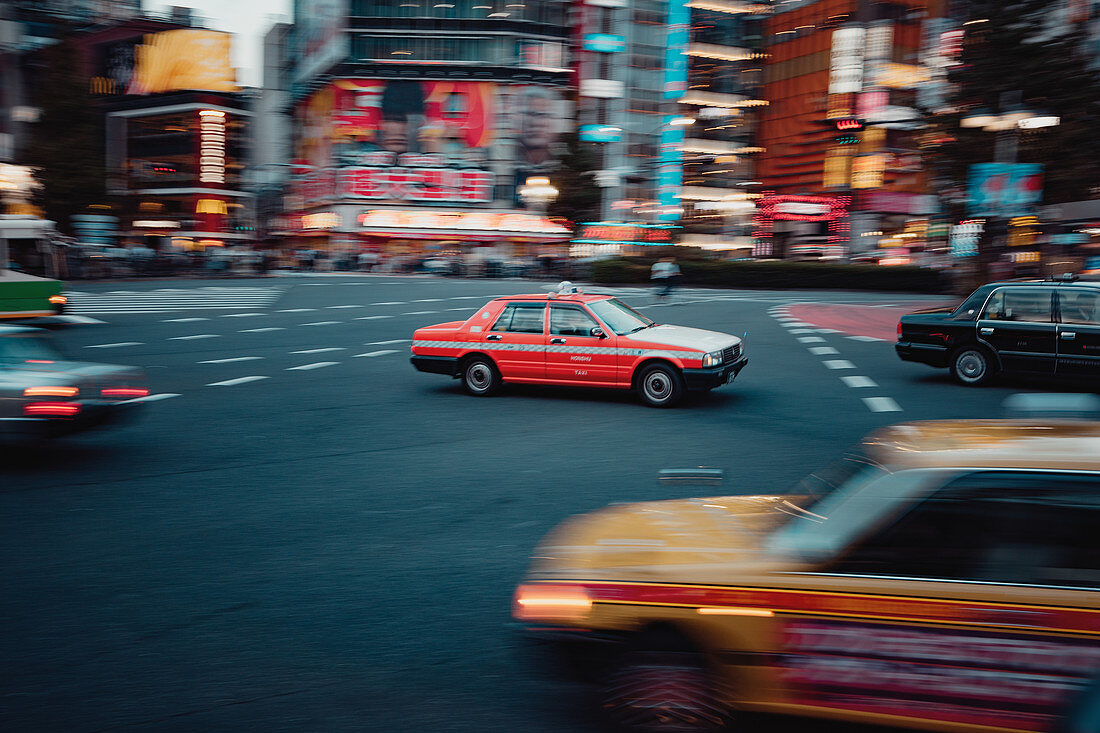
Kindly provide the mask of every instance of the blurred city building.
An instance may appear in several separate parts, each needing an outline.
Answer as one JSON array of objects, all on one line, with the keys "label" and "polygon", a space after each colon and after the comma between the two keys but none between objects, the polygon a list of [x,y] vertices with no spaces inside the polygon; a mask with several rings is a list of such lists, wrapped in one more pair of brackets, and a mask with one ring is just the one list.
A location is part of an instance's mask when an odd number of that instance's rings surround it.
[{"label": "blurred city building", "polygon": [[889,234],[902,237],[898,242],[922,240],[927,218],[936,202],[928,196],[916,136],[922,122],[915,95],[931,74],[920,62],[925,22],[936,3],[925,0],[874,2],[867,0],[820,0],[779,3],[765,23],[768,55],[764,86],[768,101],[759,134],[760,155],[758,177],[770,195],[761,209],[756,246],[757,255],[801,259],[835,259],[892,256],[896,262],[908,261],[908,247],[894,247],[888,254],[877,246]]},{"label": "blurred city building", "polygon": [[[8,3],[0,27],[4,53],[0,72],[5,80],[3,121],[10,126],[0,138],[0,151],[11,160],[19,160],[43,111],[40,106],[57,100],[34,99],[34,94],[48,80],[62,77],[87,92],[92,114],[99,119],[91,150],[73,150],[74,155],[89,156],[105,169],[104,196],[84,211],[57,223],[86,245],[139,245],[154,250],[198,248],[251,239],[246,192],[241,183],[250,102],[237,86],[229,57],[231,35],[202,27],[205,23],[188,7],[172,7],[161,13],[144,12],[138,0]],[[30,191],[0,185],[9,214],[29,207]],[[72,68],[58,68],[54,47],[64,47]],[[3,172],[3,181],[34,180],[7,167]]]},{"label": "blurred city building", "polygon": [[403,257],[439,253],[472,258],[530,256],[547,250],[560,251],[570,230],[544,216],[545,198],[523,197],[530,181],[548,178],[559,164],[562,134],[572,128],[573,112],[567,94],[571,74],[566,62],[565,2],[514,3],[353,0],[299,0],[295,5],[289,68],[289,100],[293,116],[292,177],[284,200],[288,227],[281,234],[296,246],[344,253],[366,249]]},{"label": "blurred city building", "polygon": [[[767,104],[759,97],[762,77],[762,19],[770,10],[770,2],[674,0],[670,2],[590,0],[574,10],[574,60],[579,100],[578,121],[580,140],[599,144],[600,152],[596,181],[603,191],[602,222],[593,223],[602,232],[635,232],[637,228],[608,228],[613,221],[663,223],[653,231],[664,236],[666,226],[680,226],[679,243],[716,250],[749,252],[753,205],[753,155],[760,151],[754,141],[757,110]],[[580,237],[585,254],[614,253],[616,244],[608,241],[595,253],[592,237]],[[633,239],[621,242],[624,248],[636,245]]]}]

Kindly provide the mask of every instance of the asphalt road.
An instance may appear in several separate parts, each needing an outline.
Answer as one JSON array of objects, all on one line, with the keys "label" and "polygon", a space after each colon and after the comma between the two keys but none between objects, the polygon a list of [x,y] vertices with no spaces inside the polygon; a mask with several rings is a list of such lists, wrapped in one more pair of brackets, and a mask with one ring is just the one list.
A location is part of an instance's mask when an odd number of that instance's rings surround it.
[{"label": "asphalt road", "polygon": [[510,594],[540,536],[569,515],[617,502],[687,496],[693,488],[660,486],[654,478],[661,468],[703,465],[726,469],[725,494],[781,492],[878,426],[905,420],[998,416],[1005,395],[1034,385],[1004,385],[978,390],[955,386],[943,372],[897,360],[891,342],[824,331],[808,322],[816,303],[900,308],[944,300],[910,295],[743,291],[682,291],[672,304],[653,307],[649,292],[622,288],[623,299],[662,321],[747,335],[750,364],[735,383],[670,410],[650,410],[628,393],[513,387],[488,400],[469,397],[447,377],[416,373],[408,363],[408,341],[417,326],[466,317],[490,296],[542,289],[539,282],[336,275],[237,280],[75,284],[74,311],[106,322],[59,330],[57,341],[77,358],[144,366],[155,395],[140,423],[0,456],[0,555],[3,559],[0,729],[21,731],[210,730],[320,731],[598,731],[578,685],[535,670],[509,624]]}]

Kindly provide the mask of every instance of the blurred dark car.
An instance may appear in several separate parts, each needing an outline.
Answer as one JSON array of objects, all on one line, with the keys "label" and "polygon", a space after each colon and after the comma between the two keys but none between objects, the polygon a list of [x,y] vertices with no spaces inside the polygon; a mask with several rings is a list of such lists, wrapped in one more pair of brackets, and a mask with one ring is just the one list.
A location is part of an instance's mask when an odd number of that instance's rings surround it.
[{"label": "blurred dark car", "polygon": [[70,361],[54,347],[47,333],[38,329],[0,325],[0,439],[20,441],[61,436],[132,418],[142,406],[141,398],[149,395],[143,370],[134,367]]},{"label": "blurred dark car", "polygon": [[[1064,722],[1066,731],[1097,731],[1086,719],[1099,705],[1100,648],[1100,422],[1022,419],[909,423],[879,430],[837,463],[810,476],[791,494],[717,496],[617,505],[575,517],[552,531],[540,544],[514,598],[513,615],[546,650],[570,650],[577,669],[598,670],[604,713],[629,730],[714,730],[743,712],[779,713],[938,731],[1040,731]],[[1082,726],[1063,719],[1082,715]]]},{"label": "blurred dark car", "polygon": [[957,307],[925,310],[902,316],[898,326],[896,351],[901,359],[949,369],[957,382],[972,386],[985,384],[998,374],[1027,375],[1092,381],[1100,376],[1100,282],[1080,280],[1071,277],[1058,280],[1029,280],[993,283],[982,286]]}]

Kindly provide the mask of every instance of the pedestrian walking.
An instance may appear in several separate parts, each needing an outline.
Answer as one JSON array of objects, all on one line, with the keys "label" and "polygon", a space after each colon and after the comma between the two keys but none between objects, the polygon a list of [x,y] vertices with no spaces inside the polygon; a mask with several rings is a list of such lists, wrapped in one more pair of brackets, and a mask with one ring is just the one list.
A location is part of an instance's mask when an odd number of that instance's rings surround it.
[{"label": "pedestrian walking", "polygon": [[673,257],[666,257],[655,262],[651,269],[651,280],[658,289],[656,295],[657,299],[665,299],[669,297],[676,282],[680,274],[680,270]]}]

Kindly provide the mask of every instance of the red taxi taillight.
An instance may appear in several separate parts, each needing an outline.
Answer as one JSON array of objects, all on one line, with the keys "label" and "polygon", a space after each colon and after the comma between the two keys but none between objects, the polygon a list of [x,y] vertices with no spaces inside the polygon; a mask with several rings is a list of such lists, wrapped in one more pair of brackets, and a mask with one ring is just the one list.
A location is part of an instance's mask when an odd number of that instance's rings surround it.
[{"label": "red taxi taillight", "polygon": [[115,387],[113,388],[105,388],[101,390],[101,395],[105,397],[129,399],[144,397],[149,395],[149,390],[144,388],[124,387]]},{"label": "red taxi taillight", "polygon": [[79,403],[71,402],[33,402],[24,405],[24,415],[32,417],[71,417],[76,415],[80,412],[81,406]]}]

